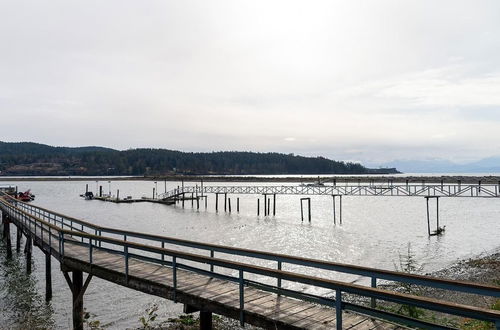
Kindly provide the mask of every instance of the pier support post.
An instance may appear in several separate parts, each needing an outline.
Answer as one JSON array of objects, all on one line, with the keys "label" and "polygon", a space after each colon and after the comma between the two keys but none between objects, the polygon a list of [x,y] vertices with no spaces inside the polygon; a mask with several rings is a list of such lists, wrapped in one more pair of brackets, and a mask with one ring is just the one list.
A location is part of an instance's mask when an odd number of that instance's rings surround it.
[{"label": "pier support post", "polygon": [[200,330],[212,330],[212,312],[201,310],[200,313]]},{"label": "pier support post", "polygon": [[258,198],[257,201],[257,216],[261,215],[260,214],[260,198]]},{"label": "pier support post", "polygon": [[[427,225],[427,227],[429,236],[437,235],[441,234],[443,230],[439,225],[439,196],[425,196],[426,202]],[[430,219],[429,200],[432,198],[436,200],[436,231],[433,233],[431,233],[430,224]]]},{"label": "pier support post", "polygon": [[194,208],[194,193],[191,193],[191,207]]},{"label": "pier support post", "polygon": [[72,270],[72,278],[71,280],[68,274],[68,270],[62,269],[64,277],[72,293],[73,311],[72,310],[73,318],[73,330],[83,330],[83,297],[86,290],[92,278],[90,273],[83,284],[83,275],[82,271],[76,270]]},{"label": "pier support post", "polygon": [[6,244],[7,253],[7,257],[8,259],[12,258],[11,236],[10,231],[10,219],[4,215],[3,216],[4,226],[3,231],[4,229],[4,237]]},{"label": "pier support post", "polygon": [[303,211],[303,201],[307,201],[308,203],[308,221],[311,222],[311,198],[302,198],[300,199],[301,209],[301,218],[302,222],[304,220]]},{"label": "pier support post", "polygon": [[224,193],[224,211],[227,212],[227,193]]},{"label": "pier support post", "polygon": [[218,211],[218,199],[219,201],[218,195],[220,194],[216,193],[215,194],[215,198],[216,196],[215,203],[215,209],[217,213]]},{"label": "pier support post", "polygon": [[83,294],[82,290],[83,286],[83,275],[82,271],[73,271],[72,277],[73,291],[72,289],[73,303],[73,330],[83,330]]},{"label": "pier support post", "polygon": [[32,239],[31,235],[28,235],[26,241],[25,249],[26,257],[26,271],[29,275],[31,273],[32,269]]},{"label": "pier support post", "polygon": [[270,198],[268,198],[267,203],[267,214],[269,217],[270,213]]},{"label": "pier support post", "polygon": [[22,231],[18,225],[17,229],[16,246],[16,252],[18,252],[19,254],[21,243],[22,235]]},{"label": "pier support post", "polygon": [[232,199],[228,198],[228,209],[230,214],[232,210],[231,209],[231,200]]},{"label": "pier support post", "polygon": [[265,194],[263,194],[264,198],[264,216],[265,216],[269,215],[267,213],[267,195]]},{"label": "pier support post", "polygon": [[342,195],[339,195],[339,219],[341,225],[342,223]]},{"label": "pier support post", "polygon": [[273,194],[273,216],[277,215],[276,214],[276,194]]},{"label": "pier support post", "polygon": [[237,212],[239,213],[240,210],[239,205],[240,205],[239,202],[239,197],[237,197]]},{"label": "pier support post", "polygon": [[45,298],[48,303],[52,298],[52,287],[51,268],[51,257],[50,253],[45,253],[46,282],[46,293]]}]

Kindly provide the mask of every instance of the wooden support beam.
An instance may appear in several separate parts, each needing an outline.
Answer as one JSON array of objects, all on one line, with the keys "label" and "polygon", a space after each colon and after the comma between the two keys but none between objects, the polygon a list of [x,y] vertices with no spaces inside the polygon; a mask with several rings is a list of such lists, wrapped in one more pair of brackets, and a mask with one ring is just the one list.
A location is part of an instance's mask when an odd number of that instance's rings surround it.
[{"label": "wooden support beam", "polygon": [[226,213],[227,209],[227,193],[224,193],[224,210]]},{"label": "wooden support beam", "polygon": [[240,210],[240,205],[239,201],[240,201],[239,197],[237,197],[237,210],[238,214]]}]

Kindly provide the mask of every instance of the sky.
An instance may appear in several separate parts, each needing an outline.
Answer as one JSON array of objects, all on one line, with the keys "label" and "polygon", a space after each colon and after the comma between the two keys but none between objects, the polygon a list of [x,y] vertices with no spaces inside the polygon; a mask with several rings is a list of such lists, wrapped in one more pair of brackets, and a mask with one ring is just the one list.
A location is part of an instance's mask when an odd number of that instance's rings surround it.
[{"label": "sky", "polygon": [[152,1],[46,1],[0,0],[0,141],[30,141],[60,146],[98,145],[121,149],[148,147],[193,151],[211,151],[228,150],[290,153],[361,162],[370,166],[396,160],[420,160],[441,159],[464,162],[500,155],[500,1],[421,0],[339,1]]}]

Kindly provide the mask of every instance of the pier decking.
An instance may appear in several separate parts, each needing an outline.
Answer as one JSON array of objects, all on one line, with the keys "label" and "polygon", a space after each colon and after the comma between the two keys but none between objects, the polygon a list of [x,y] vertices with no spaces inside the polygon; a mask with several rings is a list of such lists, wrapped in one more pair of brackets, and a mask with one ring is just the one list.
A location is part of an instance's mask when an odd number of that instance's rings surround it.
[{"label": "pier decking", "polygon": [[[4,233],[10,250],[10,222],[18,228],[17,248],[21,233],[27,237],[28,257],[32,242],[46,254],[49,265],[52,256],[58,260],[73,295],[73,323],[75,329],[82,329],[83,295],[94,275],[111,282],[181,303],[190,311],[200,310],[201,328],[207,329],[211,328],[211,312],[216,313],[240,320],[241,324],[248,323],[266,328],[291,329],[396,329],[401,327],[389,322],[396,321],[410,326],[444,328],[424,321],[386,312],[376,308],[377,300],[382,300],[410,305],[437,311],[494,322],[500,329],[500,312],[384,290],[377,288],[377,280],[392,280],[481,295],[500,297],[500,287],[434,278],[284,255],[196,242],[103,227],[28,204],[22,203],[5,196],[0,201]],[[343,272],[371,278],[371,286],[357,285],[333,280],[335,272]],[[329,277],[309,276],[300,271],[286,271],[282,269],[285,264],[332,272]],[[348,302],[343,297],[344,293],[371,297],[370,307]],[[329,290],[333,296],[320,296],[307,293],[293,284]],[[87,279],[83,282],[83,272],[89,273]],[[278,268],[271,268],[268,263],[274,263]],[[250,258],[240,262],[241,257]],[[49,266],[47,277],[51,278]],[[47,280],[47,289],[52,284]]]}]

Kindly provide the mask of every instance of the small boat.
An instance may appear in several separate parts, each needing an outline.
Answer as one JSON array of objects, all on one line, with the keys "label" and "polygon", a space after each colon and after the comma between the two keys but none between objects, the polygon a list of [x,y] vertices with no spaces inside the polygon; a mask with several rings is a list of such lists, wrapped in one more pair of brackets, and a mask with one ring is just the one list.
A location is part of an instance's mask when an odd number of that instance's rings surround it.
[{"label": "small boat", "polygon": [[17,199],[23,202],[29,202],[34,200],[35,199],[35,195],[31,194],[31,192],[32,191],[28,190],[24,192],[19,192],[17,196]]}]

